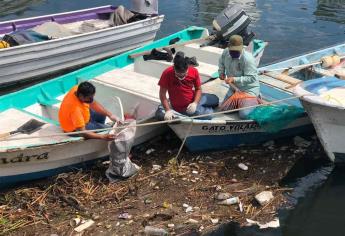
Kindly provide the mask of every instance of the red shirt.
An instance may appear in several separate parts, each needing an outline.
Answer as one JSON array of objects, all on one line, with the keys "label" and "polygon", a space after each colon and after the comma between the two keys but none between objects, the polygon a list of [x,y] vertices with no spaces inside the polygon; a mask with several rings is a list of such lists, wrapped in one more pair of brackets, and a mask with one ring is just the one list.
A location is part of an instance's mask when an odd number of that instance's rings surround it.
[{"label": "red shirt", "polygon": [[188,69],[185,79],[181,81],[177,78],[176,78],[173,65],[165,70],[162,74],[158,84],[161,87],[167,89],[169,96],[170,102],[173,109],[179,112],[185,112],[188,105],[194,101],[195,93],[194,88],[200,87],[201,85],[200,77],[197,69],[191,66]]}]

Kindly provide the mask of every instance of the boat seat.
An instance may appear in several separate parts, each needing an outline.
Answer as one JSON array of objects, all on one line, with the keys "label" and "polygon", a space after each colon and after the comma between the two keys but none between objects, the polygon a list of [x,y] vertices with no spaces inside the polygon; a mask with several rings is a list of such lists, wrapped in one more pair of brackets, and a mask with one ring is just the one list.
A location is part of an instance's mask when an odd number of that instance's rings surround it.
[{"label": "boat seat", "polygon": [[137,111],[137,120],[143,120],[152,119],[154,116],[158,105],[160,104],[159,93],[158,79],[131,71],[127,69],[116,69],[96,77],[92,82],[96,88],[96,95],[95,99],[111,111],[115,109],[112,104],[114,95],[122,99],[123,111],[131,113],[136,109]]},{"label": "boat seat", "polygon": [[[12,108],[7,110],[0,113],[0,124],[6,124],[6,126],[0,126],[0,133],[6,133],[15,130],[26,122],[31,119],[35,119],[46,123],[38,130],[31,134],[16,134],[12,137],[24,137],[44,135],[63,134],[63,132],[59,126],[55,124],[50,120],[45,118],[36,116],[28,112],[17,109]],[[35,145],[42,145],[55,144],[53,143],[82,139],[78,137],[74,138],[66,135],[53,137],[45,138],[39,138],[18,140],[8,141],[2,141],[0,147],[0,151],[4,151],[8,150],[12,148],[20,148],[29,147]]]},{"label": "boat seat", "polygon": [[58,114],[60,107],[62,101],[65,95],[66,94],[64,94],[60,96],[55,98],[50,99],[46,99],[42,98],[42,96],[38,98],[37,104],[34,104],[30,106],[25,108],[25,111],[32,113],[38,116],[46,117],[52,120],[57,124],[58,124]]},{"label": "boat seat", "polygon": [[94,78],[93,83],[102,82],[106,84],[140,94],[153,99],[159,99],[159,88],[158,83],[159,79],[154,77],[132,71],[125,69],[116,69],[111,71],[110,71]]},{"label": "boat seat", "polygon": [[200,44],[199,44],[193,43],[195,44],[188,44],[183,47],[175,49],[178,51],[183,51],[187,57],[191,57],[195,56],[197,58],[198,62],[207,63],[216,66],[218,66],[218,62],[221,55],[223,51],[223,49],[211,46],[208,46],[200,47]]},{"label": "boat seat", "polygon": [[[142,57],[135,59],[134,68],[135,72],[159,78],[164,70],[170,66],[172,66],[172,62],[163,61],[157,60],[152,60],[144,61]],[[213,77],[218,70],[218,66],[198,61],[199,65],[199,66],[195,67],[198,69],[201,79],[202,84],[203,83],[207,81],[211,78],[213,78]]]}]

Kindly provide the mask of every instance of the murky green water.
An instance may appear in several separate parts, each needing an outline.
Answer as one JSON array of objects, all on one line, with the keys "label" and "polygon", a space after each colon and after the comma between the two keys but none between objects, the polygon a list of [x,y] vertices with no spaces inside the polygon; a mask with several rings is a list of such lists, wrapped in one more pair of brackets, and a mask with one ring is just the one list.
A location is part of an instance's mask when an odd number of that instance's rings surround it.
[{"label": "murky green water", "polygon": [[[345,0],[238,0],[229,2],[240,4],[252,19],[251,29],[256,33],[258,38],[266,40],[270,43],[262,60],[263,65],[272,62],[338,43],[345,42]],[[294,210],[282,211],[280,215],[282,227],[274,230],[260,231],[253,229],[240,229],[231,225],[218,231],[213,235],[283,235],[292,236],[345,235],[345,226],[343,217],[345,212],[345,205],[343,199],[345,195],[345,170],[334,169],[325,161],[318,161],[312,160],[314,153],[299,162],[285,182],[296,188],[291,198],[296,204]],[[229,0],[160,0],[160,13],[166,15],[166,19],[157,37],[163,37],[191,25],[210,27],[213,18],[228,4]],[[128,5],[129,1],[121,0],[116,1],[104,0],[0,0],[0,21],[40,15],[111,4],[121,4]],[[321,152],[321,156],[325,157]]]}]

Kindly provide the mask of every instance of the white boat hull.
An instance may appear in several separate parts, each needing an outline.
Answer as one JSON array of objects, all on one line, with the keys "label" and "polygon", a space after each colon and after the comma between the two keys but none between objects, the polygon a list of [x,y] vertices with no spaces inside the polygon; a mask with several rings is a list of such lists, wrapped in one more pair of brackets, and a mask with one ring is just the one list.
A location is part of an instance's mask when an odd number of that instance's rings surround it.
[{"label": "white boat hull", "polygon": [[345,109],[342,109],[335,107],[326,106],[319,104],[312,103],[303,99],[302,98],[302,103],[310,118],[313,124],[319,139],[324,148],[325,151],[329,158],[332,162],[341,163],[345,163],[345,147],[344,143],[345,135]]},{"label": "white boat hull", "polygon": [[335,77],[325,77],[303,82],[295,87],[294,92],[300,99],[304,108],[308,114],[313,124],[319,139],[326,153],[331,161],[337,163],[345,163],[345,147],[344,143],[345,135],[345,99],[344,92],[345,84],[344,80],[340,80]]},{"label": "white boat hull", "polygon": [[[101,158],[107,157],[109,155],[107,142],[100,140],[81,140],[72,142],[57,144],[35,147],[22,150],[18,150],[6,152],[2,152],[0,158],[0,188],[3,187],[9,186],[14,183],[22,182],[26,180],[37,179],[46,177],[66,171],[72,170],[73,168],[84,167]],[[136,132],[135,141],[135,145],[145,142],[165,131],[166,130],[160,126],[155,127],[138,127]]]},{"label": "white boat hull", "polygon": [[182,122],[179,124],[170,124],[169,126],[175,133],[182,141],[188,134],[185,145],[192,152],[198,152],[214,150],[224,150],[244,145],[248,146],[253,145],[258,145],[273,139],[296,135],[302,132],[309,132],[313,129],[309,120],[306,116],[298,119],[277,133],[269,133],[263,129],[256,123],[252,121],[248,121],[244,120],[240,121],[224,121],[220,122],[198,121],[194,121],[191,129],[189,133],[190,122]]},{"label": "white boat hull", "polygon": [[53,73],[63,69],[72,68],[78,66],[108,57],[133,49],[153,41],[165,16],[158,16],[156,17],[116,27],[109,28],[85,34],[37,43],[4,49],[0,50],[0,86],[36,77]]}]

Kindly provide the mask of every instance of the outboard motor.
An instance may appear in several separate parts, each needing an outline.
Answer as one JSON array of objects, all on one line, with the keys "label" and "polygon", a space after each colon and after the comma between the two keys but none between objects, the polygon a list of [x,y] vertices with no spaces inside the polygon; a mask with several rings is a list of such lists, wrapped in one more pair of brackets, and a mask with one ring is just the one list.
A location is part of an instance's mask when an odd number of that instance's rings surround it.
[{"label": "outboard motor", "polygon": [[221,47],[226,47],[230,36],[237,34],[243,36],[244,44],[247,45],[249,44],[255,35],[253,32],[248,33],[247,27],[248,27],[251,21],[249,17],[242,8],[238,5],[230,5],[220,13],[213,21],[213,27],[214,31],[211,33],[216,36],[216,39],[208,43],[208,45],[213,45],[217,44]]},{"label": "outboard motor", "polygon": [[158,0],[132,0],[131,3],[131,11],[142,14],[149,15],[157,15],[158,13]]}]

